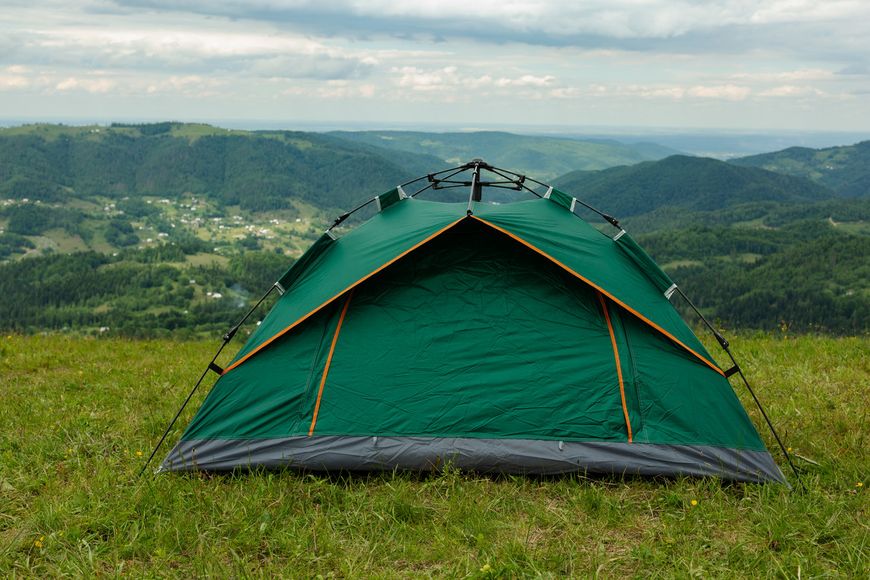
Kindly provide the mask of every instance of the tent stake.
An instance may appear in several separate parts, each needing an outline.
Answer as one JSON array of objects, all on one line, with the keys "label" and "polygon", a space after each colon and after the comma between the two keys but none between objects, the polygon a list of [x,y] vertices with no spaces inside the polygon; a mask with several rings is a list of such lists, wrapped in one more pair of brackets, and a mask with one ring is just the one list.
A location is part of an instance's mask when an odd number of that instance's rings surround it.
[{"label": "tent stake", "polygon": [[711,324],[678,286],[676,290],[706,326],[710,329],[722,348],[728,355],[732,362],[734,368],[741,378],[768,426],[785,457],[798,483],[805,493],[807,490],[794,464],[788,451],[773,425],[773,424],[740,367],[730,349],[729,343]]},{"label": "tent stake", "polygon": [[259,300],[245,315],[240,321],[224,334],[223,341],[221,345],[177,412],[165,430],[162,436],[137,476],[141,477],[164,442],[172,428],[210,370],[214,370],[216,366],[216,360],[223,350],[232,339],[238,330],[250,316],[266,299],[276,287],[274,283],[270,288]]}]

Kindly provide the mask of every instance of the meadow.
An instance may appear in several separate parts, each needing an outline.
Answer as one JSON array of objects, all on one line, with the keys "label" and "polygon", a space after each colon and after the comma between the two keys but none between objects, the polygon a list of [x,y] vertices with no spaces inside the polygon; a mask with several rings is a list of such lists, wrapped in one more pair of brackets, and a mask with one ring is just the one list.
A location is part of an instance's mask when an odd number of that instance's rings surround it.
[{"label": "meadow", "polygon": [[[218,344],[213,341],[186,342],[13,335],[0,337],[0,576],[208,576],[405,577],[409,576],[508,577],[828,577],[868,578],[870,571],[867,433],[870,339],[775,334],[733,335],[732,346],[789,448],[793,449],[806,491],[778,485],[733,484],[714,479],[666,479],[606,477],[490,477],[447,470],[430,474],[321,475],[293,472],[136,476],[152,447]],[[791,483],[796,481],[744,389],[733,384]],[[179,422],[183,428],[206,392],[203,388]]]}]

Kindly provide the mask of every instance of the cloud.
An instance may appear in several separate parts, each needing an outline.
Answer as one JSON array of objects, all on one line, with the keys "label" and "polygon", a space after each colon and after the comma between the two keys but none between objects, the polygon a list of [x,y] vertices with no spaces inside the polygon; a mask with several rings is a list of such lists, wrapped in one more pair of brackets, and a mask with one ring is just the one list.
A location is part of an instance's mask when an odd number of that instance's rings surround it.
[{"label": "cloud", "polygon": [[853,0],[828,0],[821,2],[806,0],[716,0],[701,2],[693,0],[590,0],[571,3],[553,0],[481,0],[471,3],[464,0],[334,0],[327,2],[307,0],[118,0],[118,6],[192,13],[269,22],[326,35],[418,35],[436,38],[462,38],[488,41],[587,46],[591,44],[607,44],[606,39],[667,39],[694,34],[707,35],[712,31],[731,27],[764,28],[802,24],[824,25],[831,22],[847,23],[870,19],[870,4]]},{"label": "cloud", "polygon": [[749,97],[753,90],[749,87],[730,84],[685,86],[679,85],[639,85],[635,84],[610,86],[599,84],[593,84],[586,88],[570,87],[555,88],[549,93],[551,97],[563,99],[586,98],[590,97],[658,99],[676,101],[688,99],[702,99],[733,101],[742,101]]},{"label": "cloud", "polygon": [[721,99],[733,101],[738,101],[746,99],[752,91],[749,87],[730,84],[725,85],[707,86],[694,86],[688,89],[686,94],[691,97],[710,99]]},{"label": "cloud", "polygon": [[259,35],[234,31],[179,31],[129,26],[121,29],[106,29],[90,27],[58,28],[33,32],[22,36],[14,57],[29,64],[53,67],[86,68],[91,70],[132,69],[194,74],[235,72],[245,75],[294,79],[332,79],[361,78],[367,76],[377,60],[367,55],[356,55],[301,36],[282,34]]},{"label": "cloud", "polygon": [[78,91],[84,91],[90,93],[107,93],[115,88],[116,83],[109,79],[91,79],[83,78],[69,77],[57,83],[54,88],[59,92]]},{"label": "cloud", "polygon": [[513,78],[501,77],[495,80],[495,85],[499,87],[545,87],[551,85],[556,81],[555,77],[551,75],[539,76],[528,74],[524,74],[517,78]]},{"label": "cloud", "polygon": [[351,84],[346,81],[329,81],[323,85],[312,88],[308,88],[297,86],[290,87],[282,91],[281,95],[287,97],[302,96],[315,97],[321,99],[336,99],[340,100],[347,99],[373,99],[377,94],[377,88],[371,84]]},{"label": "cloud", "polygon": [[108,102],[133,116],[152,105],[158,117],[185,107],[197,114],[207,109],[213,118],[258,115],[356,119],[487,118],[534,123],[538,120],[615,123],[673,113],[677,123],[707,115],[711,124],[764,118],[777,119],[791,108],[801,110],[800,123],[810,123],[806,107],[845,118],[870,118],[866,99],[843,97],[870,92],[870,35],[866,34],[870,2],[835,0],[586,0],[576,3],[536,0],[416,0],[80,0],[6,0],[0,32],[0,107],[10,110],[80,111],[83,104],[102,112]]},{"label": "cloud", "polygon": [[811,86],[781,85],[759,92],[758,95],[762,97],[789,97],[812,96],[823,96],[827,93]]},{"label": "cloud", "polygon": [[217,79],[195,75],[186,75],[182,76],[174,75],[167,78],[162,78],[153,82],[148,82],[144,89],[147,94],[161,94],[180,95],[185,97],[200,98],[206,98],[217,95],[219,90],[226,85],[224,82]]},{"label": "cloud", "polygon": [[556,83],[556,77],[549,75],[539,76],[525,73],[514,77],[503,76],[495,77],[489,74],[476,74],[472,71],[462,70],[455,65],[436,69],[424,69],[412,66],[393,68],[394,82],[399,88],[416,94],[441,95],[454,100],[468,100],[472,91],[477,98],[510,95],[520,99],[541,98],[542,94],[534,90],[548,87]]},{"label": "cloud", "polygon": [[6,91],[26,89],[31,86],[31,81],[27,77],[19,75],[0,74],[0,91]]},{"label": "cloud", "polygon": [[767,82],[812,81],[829,80],[835,78],[835,72],[825,69],[815,68],[813,69],[801,69],[786,71],[771,72],[751,73],[739,73],[731,75],[733,79],[745,81]]}]

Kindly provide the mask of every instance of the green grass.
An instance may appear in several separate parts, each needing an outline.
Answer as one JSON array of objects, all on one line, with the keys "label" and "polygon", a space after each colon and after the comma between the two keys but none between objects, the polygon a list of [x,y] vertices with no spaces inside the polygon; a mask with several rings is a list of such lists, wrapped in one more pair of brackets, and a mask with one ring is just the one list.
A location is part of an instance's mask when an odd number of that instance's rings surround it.
[{"label": "green grass", "polygon": [[[34,336],[0,338],[0,576],[112,575],[225,576],[557,576],[868,577],[868,510],[866,478],[870,339],[751,335],[731,340],[775,422],[794,452],[819,462],[818,466],[800,462],[808,492],[790,492],[784,486],[727,484],[715,479],[485,477],[448,470],[433,475],[383,474],[335,477],[287,472],[223,476],[189,475],[136,476],[146,456],[216,345],[210,342],[136,341]],[[201,395],[181,421],[188,420]]]}]

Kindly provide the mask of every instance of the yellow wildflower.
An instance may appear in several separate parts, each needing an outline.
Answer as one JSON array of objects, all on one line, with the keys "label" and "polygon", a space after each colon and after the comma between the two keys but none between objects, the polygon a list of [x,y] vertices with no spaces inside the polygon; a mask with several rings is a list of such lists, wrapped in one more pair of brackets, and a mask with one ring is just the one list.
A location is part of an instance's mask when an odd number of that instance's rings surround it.
[{"label": "yellow wildflower", "polygon": [[490,573],[492,569],[489,563],[485,563],[480,569],[480,572],[486,574]]},{"label": "yellow wildflower", "polygon": [[141,450],[137,450],[136,453],[137,456],[139,457],[143,456],[143,452]]},{"label": "yellow wildflower", "polygon": [[696,506],[698,505],[698,501],[696,499],[692,499],[690,502],[691,506]]},{"label": "yellow wildflower", "polygon": [[864,486],[863,482],[857,482],[855,486],[859,488]]}]

